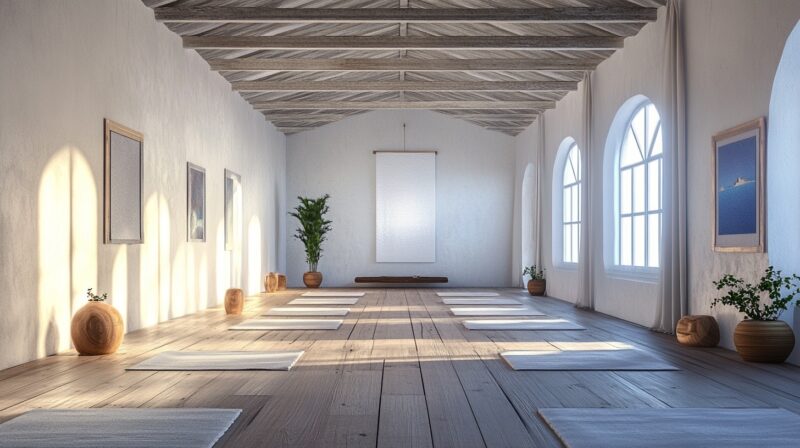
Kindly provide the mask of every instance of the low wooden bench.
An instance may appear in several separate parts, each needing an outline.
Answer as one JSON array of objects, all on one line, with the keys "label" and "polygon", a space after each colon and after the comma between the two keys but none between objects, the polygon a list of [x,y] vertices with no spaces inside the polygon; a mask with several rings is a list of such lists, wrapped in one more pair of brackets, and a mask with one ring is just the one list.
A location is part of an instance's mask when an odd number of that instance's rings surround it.
[{"label": "low wooden bench", "polygon": [[376,277],[355,277],[355,283],[384,283],[407,284],[420,284],[443,283],[448,283],[448,278],[446,277],[407,276],[380,276]]}]

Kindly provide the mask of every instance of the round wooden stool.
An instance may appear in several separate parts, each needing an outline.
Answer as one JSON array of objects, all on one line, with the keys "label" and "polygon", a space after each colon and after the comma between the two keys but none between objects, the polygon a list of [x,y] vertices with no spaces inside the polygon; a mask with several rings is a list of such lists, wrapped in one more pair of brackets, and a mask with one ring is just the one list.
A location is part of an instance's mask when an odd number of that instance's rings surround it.
[{"label": "round wooden stool", "polygon": [[697,347],[714,347],[718,345],[720,340],[720,332],[719,327],[714,317],[709,315],[689,315],[680,319],[676,327],[676,334],[678,342],[683,345]]}]

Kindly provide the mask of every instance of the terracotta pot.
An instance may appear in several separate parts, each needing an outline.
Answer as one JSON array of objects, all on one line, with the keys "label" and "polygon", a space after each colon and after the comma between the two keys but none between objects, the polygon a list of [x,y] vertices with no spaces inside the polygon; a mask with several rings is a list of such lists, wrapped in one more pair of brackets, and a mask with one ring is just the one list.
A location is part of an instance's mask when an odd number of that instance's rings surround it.
[{"label": "terracotta pot", "polygon": [[244,297],[243,290],[236,288],[232,288],[227,290],[225,295],[224,304],[226,314],[233,315],[237,315],[241,314],[243,309],[244,303]]},{"label": "terracotta pot", "polygon": [[697,347],[715,347],[719,344],[720,338],[719,326],[713,316],[703,315],[689,315],[680,319],[676,326],[676,337],[679,343],[683,345]]},{"label": "terracotta pot", "polygon": [[322,273],[318,272],[306,272],[303,276],[303,282],[307,288],[319,288],[322,282],[323,278]]},{"label": "terracotta pot", "polygon": [[91,301],[84,306],[72,317],[71,328],[71,334],[72,342],[79,354],[84,355],[103,355],[113,353],[119,348],[124,336],[124,325],[120,313],[112,306],[103,302]]},{"label": "terracotta pot", "polygon": [[742,359],[749,362],[778,363],[785,361],[792,351],[795,343],[794,333],[788,324],[779,320],[772,321],[744,320],[737,325],[734,334],[734,343]]},{"label": "terracotta pot", "polygon": [[282,274],[278,274],[278,289],[279,291],[283,291],[287,289],[287,279],[286,275]]},{"label": "terracotta pot", "polygon": [[265,276],[265,290],[268,294],[277,291],[278,287],[279,279],[278,274],[274,272],[271,272]]},{"label": "terracotta pot", "polygon": [[527,284],[527,288],[530,295],[537,296],[544,296],[546,291],[546,280],[529,280]]}]

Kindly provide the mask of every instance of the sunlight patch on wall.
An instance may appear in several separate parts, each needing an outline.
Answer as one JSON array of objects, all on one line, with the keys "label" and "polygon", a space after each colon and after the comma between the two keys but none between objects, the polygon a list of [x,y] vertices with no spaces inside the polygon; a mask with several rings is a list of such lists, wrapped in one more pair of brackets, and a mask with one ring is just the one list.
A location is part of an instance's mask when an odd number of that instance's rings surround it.
[{"label": "sunlight patch on wall", "polygon": [[262,255],[262,251],[261,225],[260,220],[257,216],[253,216],[250,221],[248,227],[248,238],[247,242],[248,260],[248,264],[247,287],[246,294],[250,295],[259,293],[262,289],[261,283],[262,269],[261,265]]}]

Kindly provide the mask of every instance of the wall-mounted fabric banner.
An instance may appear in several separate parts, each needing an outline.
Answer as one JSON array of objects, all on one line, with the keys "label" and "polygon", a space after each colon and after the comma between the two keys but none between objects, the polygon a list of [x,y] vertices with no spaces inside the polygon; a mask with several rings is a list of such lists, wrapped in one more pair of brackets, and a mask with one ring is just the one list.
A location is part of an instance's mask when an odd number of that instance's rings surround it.
[{"label": "wall-mounted fabric banner", "polygon": [[436,154],[432,152],[376,152],[376,262],[435,262],[436,252]]}]

